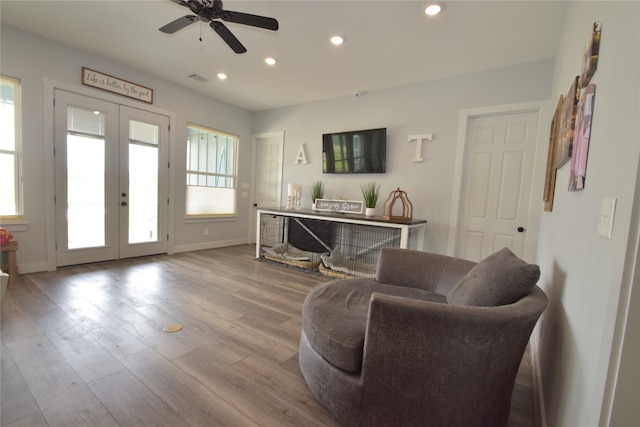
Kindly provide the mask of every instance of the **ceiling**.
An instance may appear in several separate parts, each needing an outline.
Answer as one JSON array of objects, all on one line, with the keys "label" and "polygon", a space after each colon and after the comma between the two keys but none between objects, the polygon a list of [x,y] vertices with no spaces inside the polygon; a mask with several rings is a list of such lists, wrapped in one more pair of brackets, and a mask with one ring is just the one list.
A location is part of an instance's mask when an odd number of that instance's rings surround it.
[{"label": "ceiling", "polygon": [[[399,86],[506,66],[553,58],[562,30],[567,3],[563,1],[439,1],[444,8],[438,16],[430,17],[422,12],[427,1],[342,1],[294,0],[282,1],[260,0],[224,0],[224,9],[277,18],[280,27],[277,32],[231,23],[225,24],[249,51],[236,55],[206,23],[195,23],[172,35],[163,34],[157,29],[173,20],[190,13],[188,9],[168,0],[82,0],[66,1],[0,0],[0,22],[121,63],[251,111],[257,111],[345,96],[359,92],[363,97],[370,91]],[[333,46],[328,39],[336,33],[346,38],[343,46]],[[276,57],[278,63],[273,67],[263,63],[266,56]],[[193,73],[211,80],[202,83],[189,78]],[[223,81],[216,78],[218,71],[230,76]]]}]

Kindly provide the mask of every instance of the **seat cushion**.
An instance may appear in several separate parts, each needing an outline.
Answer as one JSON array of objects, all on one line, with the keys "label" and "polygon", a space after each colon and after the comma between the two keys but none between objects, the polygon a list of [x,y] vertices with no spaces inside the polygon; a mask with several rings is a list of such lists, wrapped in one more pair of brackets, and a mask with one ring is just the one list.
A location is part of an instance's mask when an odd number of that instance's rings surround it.
[{"label": "seat cushion", "polygon": [[302,328],[312,348],[326,360],[338,368],[350,372],[359,372],[361,367],[369,303],[372,294],[376,292],[403,297],[445,303],[447,298],[432,292],[414,288],[401,287],[379,283],[372,279],[342,279],[329,282],[318,286],[311,290],[304,302],[302,320]]},{"label": "seat cushion", "polygon": [[496,306],[514,303],[529,293],[540,277],[540,270],[538,265],[528,263],[522,260],[505,247],[484,259],[470,270],[459,283],[454,286],[448,294],[446,299],[449,304],[475,306]]}]

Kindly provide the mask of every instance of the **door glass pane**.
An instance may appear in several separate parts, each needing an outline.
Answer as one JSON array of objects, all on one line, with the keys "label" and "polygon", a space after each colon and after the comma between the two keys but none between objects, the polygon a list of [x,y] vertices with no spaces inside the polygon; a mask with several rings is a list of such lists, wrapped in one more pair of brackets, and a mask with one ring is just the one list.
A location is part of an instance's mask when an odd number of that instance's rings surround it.
[{"label": "door glass pane", "polygon": [[105,165],[105,140],[101,138],[67,133],[67,222],[68,226],[67,243],[69,249],[74,249],[105,246],[106,240]]},{"label": "door glass pane", "polygon": [[158,235],[159,183],[158,179],[159,171],[158,158],[159,154],[158,145],[159,126],[130,120],[129,163],[129,192],[128,196],[129,216],[129,243],[155,242],[159,240]]}]

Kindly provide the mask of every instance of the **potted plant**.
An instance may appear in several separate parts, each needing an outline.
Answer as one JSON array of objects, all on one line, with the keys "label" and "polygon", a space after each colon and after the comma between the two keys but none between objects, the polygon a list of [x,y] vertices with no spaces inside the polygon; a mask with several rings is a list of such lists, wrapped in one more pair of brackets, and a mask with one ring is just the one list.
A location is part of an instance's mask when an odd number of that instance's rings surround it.
[{"label": "potted plant", "polygon": [[316,199],[322,199],[324,196],[324,183],[321,181],[314,181],[312,185],[312,209],[314,209],[315,211],[316,205]]},{"label": "potted plant", "polygon": [[376,184],[375,182],[370,182],[361,186],[361,189],[366,209],[365,210],[365,216],[375,216],[375,210],[378,200],[379,196],[380,184]]}]

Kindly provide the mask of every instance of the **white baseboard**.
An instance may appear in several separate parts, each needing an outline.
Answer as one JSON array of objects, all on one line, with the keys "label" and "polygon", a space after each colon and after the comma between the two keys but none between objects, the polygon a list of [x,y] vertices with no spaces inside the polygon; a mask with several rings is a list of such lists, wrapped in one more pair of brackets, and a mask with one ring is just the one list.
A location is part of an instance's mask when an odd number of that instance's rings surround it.
[{"label": "white baseboard", "polygon": [[[244,239],[230,240],[224,241],[200,243],[201,244],[194,244],[174,246],[172,253],[177,253],[225,247],[248,244],[248,239]],[[19,274],[27,274],[48,271],[48,262],[35,262],[31,263],[18,264],[18,268]]]},{"label": "white baseboard", "polygon": [[34,263],[28,263],[22,264],[18,263],[18,268],[19,274],[25,274],[41,272],[48,271],[48,266],[47,262],[36,262]]},{"label": "white baseboard", "polygon": [[547,427],[546,415],[541,377],[539,350],[539,344],[542,324],[538,323],[533,332],[530,341],[531,356],[532,376],[532,391],[534,403],[534,425],[537,427]]},{"label": "white baseboard", "polygon": [[244,238],[245,239],[240,239],[223,241],[209,242],[194,244],[181,245],[177,245],[173,247],[173,253],[191,252],[192,251],[211,249],[248,244],[248,239]]}]

